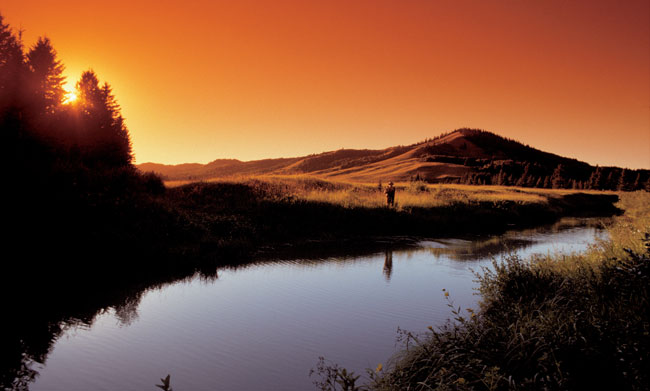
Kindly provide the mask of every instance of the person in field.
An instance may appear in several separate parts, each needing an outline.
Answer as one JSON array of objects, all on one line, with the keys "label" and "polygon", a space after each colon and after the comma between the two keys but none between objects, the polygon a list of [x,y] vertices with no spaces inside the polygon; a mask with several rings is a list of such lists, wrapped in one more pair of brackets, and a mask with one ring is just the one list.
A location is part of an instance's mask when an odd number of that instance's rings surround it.
[{"label": "person in field", "polygon": [[385,192],[387,199],[387,206],[392,207],[390,206],[394,206],[395,194],[395,189],[394,185],[392,181],[391,180],[385,190]]}]

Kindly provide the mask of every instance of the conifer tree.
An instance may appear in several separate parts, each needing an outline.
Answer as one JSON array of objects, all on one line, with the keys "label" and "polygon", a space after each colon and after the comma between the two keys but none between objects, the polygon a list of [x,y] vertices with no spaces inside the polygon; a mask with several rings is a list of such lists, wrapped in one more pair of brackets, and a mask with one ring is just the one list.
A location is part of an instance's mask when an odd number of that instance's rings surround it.
[{"label": "conifer tree", "polygon": [[48,37],[41,37],[27,55],[27,62],[30,72],[30,88],[32,93],[31,100],[38,113],[52,114],[57,107],[62,103],[65,92],[63,88],[63,83],[66,78],[62,75],[64,68],[63,64],[58,60],[56,52],[52,46]]},{"label": "conifer tree", "polygon": [[612,190],[616,189],[616,186],[618,182],[616,179],[615,175],[615,169],[610,169],[604,184],[604,189],[608,190]]},{"label": "conifer tree", "polygon": [[564,175],[564,169],[562,165],[563,164],[558,164],[558,165],[554,171],[551,178],[551,184],[553,188],[564,188],[566,184],[565,182]]},{"label": "conifer tree", "polygon": [[627,175],[627,171],[628,171],[625,167],[621,172],[621,176],[618,180],[618,184],[616,186],[616,190],[621,191],[625,191],[629,190],[625,178]]},{"label": "conifer tree", "polygon": [[590,189],[599,190],[602,188],[602,171],[601,167],[597,166],[595,170],[592,173],[589,180],[589,187]]},{"label": "conifer tree", "polygon": [[23,47],[21,39],[15,35],[8,24],[5,24],[2,16],[0,13],[0,116],[4,117],[9,114],[9,110],[13,107],[19,106],[24,103],[21,94],[21,84],[24,78],[25,66],[24,60]]},{"label": "conifer tree", "polygon": [[530,163],[526,163],[525,167],[524,165],[524,170],[522,175],[519,179],[516,184],[516,186],[525,186],[528,184],[529,178]]},{"label": "conifer tree", "polygon": [[632,191],[641,189],[641,172],[637,172],[637,174],[631,189]]},{"label": "conifer tree", "polygon": [[99,161],[98,163],[111,166],[126,166],[132,162],[132,150],[129,135],[118,105],[110,86],[106,83],[100,87],[98,78],[94,71],[90,70],[83,73],[76,87],[79,98],[78,110],[82,116],[82,122],[87,139],[82,141],[86,143],[94,155]]}]

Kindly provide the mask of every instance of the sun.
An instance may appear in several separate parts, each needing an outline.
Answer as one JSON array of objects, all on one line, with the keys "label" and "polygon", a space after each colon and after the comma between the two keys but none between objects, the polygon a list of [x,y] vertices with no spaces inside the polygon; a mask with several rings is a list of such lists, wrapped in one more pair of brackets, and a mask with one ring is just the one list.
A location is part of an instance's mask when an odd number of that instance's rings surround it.
[{"label": "sun", "polygon": [[65,92],[64,97],[63,104],[71,104],[75,102],[78,98],[74,88],[66,84],[66,85],[62,86]]}]

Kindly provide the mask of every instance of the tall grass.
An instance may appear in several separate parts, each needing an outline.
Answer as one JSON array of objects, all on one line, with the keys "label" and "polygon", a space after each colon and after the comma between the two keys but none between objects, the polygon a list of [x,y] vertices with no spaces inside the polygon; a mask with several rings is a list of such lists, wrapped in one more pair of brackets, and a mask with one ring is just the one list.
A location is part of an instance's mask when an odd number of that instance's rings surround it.
[{"label": "tall grass", "polygon": [[[491,203],[514,202],[522,204],[527,203],[546,203],[549,197],[559,196],[575,192],[570,190],[535,189],[500,186],[479,186],[444,184],[431,184],[418,181],[397,183],[396,204],[398,210],[414,208],[427,208],[442,207],[459,203]],[[267,187],[298,200],[327,203],[348,208],[374,208],[386,206],[386,197],[378,183],[364,183],[324,180],[313,176],[303,175],[269,176],[239,177],[217,181],[223,183],[233,183]]]}]

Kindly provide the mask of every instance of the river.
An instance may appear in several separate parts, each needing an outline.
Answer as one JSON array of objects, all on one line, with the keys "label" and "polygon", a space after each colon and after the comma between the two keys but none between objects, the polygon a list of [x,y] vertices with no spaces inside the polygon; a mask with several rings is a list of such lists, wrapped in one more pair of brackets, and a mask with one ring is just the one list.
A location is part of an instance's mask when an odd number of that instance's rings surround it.
[{"label": "river", "polygon": [[387,362],[402,346],[397,342],[398,328],[416,333],[426,332],[427,326],[440,326],[452,315],[443,288],[450,293],[449,300],[463,309],[477,307],[475,274],[512,251],[525,258],[533,254],[580,252],[607,235],[594,220],[574,219],[532,230],[508,232],[504,235],[422,241],[414,248],[393,251],[389,245],[378,248],[376,253],[364,256],[268,261],[236,268],[218,269],[215,279],[196,276],[142,292],[124,306],[101,310],[90,323],[70,322],[53,342],[45,361],[29,363],[39,374],[30,386],[30,390],[155,390],[160,378],[170,374],[173,390],[315,390],[309,372],[317,365],[320,355],[363,376],[365,370]]}]

